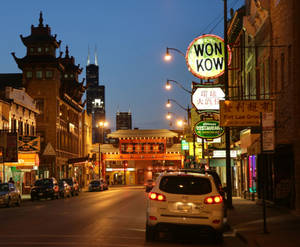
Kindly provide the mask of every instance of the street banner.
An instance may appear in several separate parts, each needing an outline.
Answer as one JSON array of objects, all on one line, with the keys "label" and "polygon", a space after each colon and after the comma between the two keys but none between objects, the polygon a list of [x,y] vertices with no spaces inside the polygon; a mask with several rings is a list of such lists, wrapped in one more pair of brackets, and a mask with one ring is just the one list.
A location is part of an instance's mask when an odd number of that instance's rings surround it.
[{"label": "street banner", "polygon": [[260,113],[273,112],[274,108],[274,102],[271,100],[226,100],[222,101],[221,99],[220,104],[220,126],[227,127],[260,126]]},{"label": "street banner", "polygon": [[30,136],[19,136],[18,146],[18,150],[21,151],[34,151],[39,152],[40,150],[40,137]]}]

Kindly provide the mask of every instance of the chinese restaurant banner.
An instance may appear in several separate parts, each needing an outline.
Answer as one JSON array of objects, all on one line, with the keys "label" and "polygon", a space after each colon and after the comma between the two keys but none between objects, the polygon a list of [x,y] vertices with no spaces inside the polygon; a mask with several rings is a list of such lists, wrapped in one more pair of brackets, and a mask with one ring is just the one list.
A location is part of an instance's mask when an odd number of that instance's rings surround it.
[{"label": "chinese restaurant banner", "polygon": [[260,113],[273,112],[274,108],[274,102],[271,100],[225,100],[220,102],[220,126],[227,127],[260,126]]}]

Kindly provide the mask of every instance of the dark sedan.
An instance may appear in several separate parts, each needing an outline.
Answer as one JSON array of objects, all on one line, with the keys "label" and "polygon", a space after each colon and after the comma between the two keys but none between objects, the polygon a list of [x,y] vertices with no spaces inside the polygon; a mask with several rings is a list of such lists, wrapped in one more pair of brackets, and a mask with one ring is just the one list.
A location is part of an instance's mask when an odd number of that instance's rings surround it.
[{"label": "dark sedan", "polygon": [[92,180],[89,185],[89,191],[101,191],[105,190],[105,183],[104,185],[103,181],[99,180]]},{"label": "dark sedan", "polygon": [[43,179],[40,179],[36,181],[35,181],[34,185],[31,190],[31,200],[39,199],[43,198],[47,199],[48,198],[54,199],[59,197],[59,188],[57,180],[54,178],[47,178]]}]

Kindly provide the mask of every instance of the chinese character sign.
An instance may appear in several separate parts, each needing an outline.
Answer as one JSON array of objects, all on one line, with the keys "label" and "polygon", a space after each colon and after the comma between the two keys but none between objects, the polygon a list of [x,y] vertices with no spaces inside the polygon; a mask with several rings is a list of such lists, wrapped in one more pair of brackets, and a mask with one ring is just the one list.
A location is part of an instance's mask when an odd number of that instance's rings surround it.
[{"label": "chinese character sign", "polygon": [[196,89],[192,96],[192,102],[196,109],[199,110],[219,110],[219,102],[220,100],[224,100],[225,95],[222,89],[218,87],[212,88],[205,88],[201,87]]},{"label": "chinese character sign", "polygon": [[274,106],[272,100],[252,100],[234,101],[226,100],[224,101],[220,101],[220,126],[234,127],[245,126],[260,126],[260,113],[273,112]]}]

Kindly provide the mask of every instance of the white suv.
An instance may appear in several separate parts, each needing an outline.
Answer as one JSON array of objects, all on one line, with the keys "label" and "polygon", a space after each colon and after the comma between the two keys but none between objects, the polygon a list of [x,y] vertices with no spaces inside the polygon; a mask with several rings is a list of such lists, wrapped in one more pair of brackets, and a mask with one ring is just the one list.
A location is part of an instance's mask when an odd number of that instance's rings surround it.
[{"label": "white suv", "polygon": [[146,241],[151,241],[155,240],[157,231],[158,232],[168,231],[183,228],[194,229],[207,233],[213,233],[216,242],[222,242],[222,240],[224,209],[223,199],[218,190],[211,175],[187,172],[170,172],[168,173],[162,173],[157,179],[155,185],[152,190],[148,195],[147,206],[146,235]]}]

